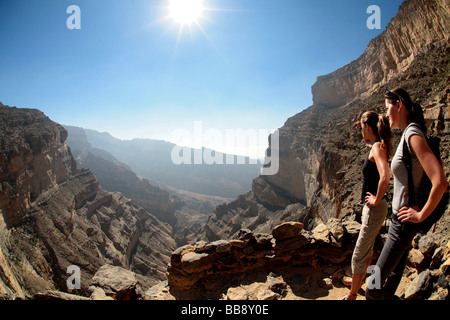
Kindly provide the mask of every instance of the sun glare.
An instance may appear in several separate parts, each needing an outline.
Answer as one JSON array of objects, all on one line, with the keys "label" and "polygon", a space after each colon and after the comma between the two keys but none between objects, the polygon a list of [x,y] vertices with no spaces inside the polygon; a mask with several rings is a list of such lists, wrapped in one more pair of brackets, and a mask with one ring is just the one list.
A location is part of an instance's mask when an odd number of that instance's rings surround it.
[{"label": "sun glare", "polygon": [[204,8],[202,4],[204,0],[170,0],[170,17],[176,22],[182,25],[189,25],[193,23],[197,23],[203,12]]}]

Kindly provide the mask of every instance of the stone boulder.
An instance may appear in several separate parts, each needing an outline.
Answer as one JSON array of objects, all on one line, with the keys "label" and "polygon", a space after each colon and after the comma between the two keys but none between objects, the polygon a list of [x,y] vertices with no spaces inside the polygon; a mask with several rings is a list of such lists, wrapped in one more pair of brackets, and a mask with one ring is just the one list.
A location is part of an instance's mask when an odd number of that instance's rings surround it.
[{"label": "stone boulder", "polygon": [[103,265],[97,272],[92,279],[90,285],[90,291],[97,297],[104,295],[97,289],[103,290],[105,295],[116,300],[133,300],[137,299],[137,283],[136,275],[132,272],[123,268],[109,265]]},{"label": "stone boulder", "polygon": [[303,229],[303,224],[299,222],[286,222],[274,228],[272,234],[275,239],[281,241],[288,239],[297,237]]},{"label": "stone boulder", "polygon": [[312,232],[313,234],[313,236],[317,241],[325,243],[330,243],[330,237],[329,239],[330,231],[329,227],[323,223],[321,223],[314,228]]},{"label": "stone boulder", "polygon": [[431,274],[430,270],[425,270],[418,275],[412,282],[406,290],[405,295],[405,300],[422,300],[429,297],[433,286]]},{"label": "stone boulder", "polygon": [[[331,231],[326,224],[319,224],[312,232],[303,229],[303,224],[299,222],[286,222],[274,227],[271,234],[263,233],[254,233],[247,229],[241,229],[233,239],[210,242],[200,241],[193,245],[188,245],[178,248],[172,255],[170,264],[167,269],[168,283],[171,293],[179,297],[196,292],[200,292],[204,297],[208,297],[208,292],[246,274],[250,274],[262,269],[278,264],[288,264],[292,266],[312,265],[314,261],[322,261],[318,264],[341,263],[352,253],[351,243],[355,241],[353,236],[348,236],[350,243],[343,243],[345,229],[338,220],[331,220]],[[275,281],[271,287],[256,298],[261,299],[274,299],[284,295],[283,285]],[[228,297],[246,297],[245,292],[237,288],[228,292]],[[340,245],[336,246],[336,239],[342,241]],[[331,236],[335,242],[329,241]]]}]

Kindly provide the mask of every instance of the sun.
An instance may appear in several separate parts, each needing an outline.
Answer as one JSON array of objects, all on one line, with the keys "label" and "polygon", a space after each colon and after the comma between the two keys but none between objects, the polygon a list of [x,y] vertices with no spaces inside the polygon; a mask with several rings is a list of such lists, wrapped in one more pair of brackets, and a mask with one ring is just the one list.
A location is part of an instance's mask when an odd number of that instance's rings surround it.
[{"label": "sun", "polygon": [[170,0],[170,8],[169,6],[170,13],[169,17],[173,19],[177,23],[181,25],[190,25],[194,23],[197,24],[200,17],[201,19],[202,14],[205,9],[203,6],[203,0]]}]

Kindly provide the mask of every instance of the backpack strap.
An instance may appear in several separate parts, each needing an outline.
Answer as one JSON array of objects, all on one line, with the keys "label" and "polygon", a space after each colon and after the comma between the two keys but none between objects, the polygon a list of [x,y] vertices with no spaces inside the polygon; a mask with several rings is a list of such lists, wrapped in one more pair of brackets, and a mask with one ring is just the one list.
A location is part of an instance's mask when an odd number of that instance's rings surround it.
[{"label": "backpack strap", "polygon": [[[436,223],[441,217],[444,213],[448,205],[449,201],[449,195],[448,191],[450,187],[449,186],[440,201],[437,208],[422,222],[417,224],[414,224],[414,228],[420,233],[424,234],[428,232],[434,224],[433,232],[436,227]],[[403,143],[402,161],[404,164],[408,174],[408,193],[409,199],[408,206],[413,207],[418,203],[419,199],[416,199],[414,188],[413,178],[412,171],[412,159],[411,152],[409,147],[405,135]],[[426,141],[430,147],[436,157],[440,163],[442,167],[443,165],[442,160],[440,156],[440,149],[439,145],[440,139],[435,137],[431,139],[424,134]],[[425,182],[422,179],[421,186],[423,189],[425,184],[429,183],[431,188],[431,183],[425,175],[424,178],[427,178]],[[434,146],[430,145],[430,141]],[[404,229],[404,223],[402,227]]]},{"label": "backpack strap", "polygon": [[402,160],[404,164],[408,174],[408,185],[409,205],[410,207],[414,207],[417,203],[415,198],[414,185],[412,171],[412,162],[410,150],[406,141],[406,137],[403,138],[405,138],[403,144],[403,150]]}]

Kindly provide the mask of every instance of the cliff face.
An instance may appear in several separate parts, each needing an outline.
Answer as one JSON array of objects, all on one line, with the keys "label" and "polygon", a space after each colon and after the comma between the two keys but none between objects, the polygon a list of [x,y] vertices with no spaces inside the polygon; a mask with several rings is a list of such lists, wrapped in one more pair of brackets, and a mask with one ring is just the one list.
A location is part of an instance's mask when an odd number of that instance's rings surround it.
[{"label": "cliff face", "polygon": [[[359,233],[352,228],[359,225],[361,210],[361,169],[368,152],[359,129],[354,124],[366,110],[375,110],[380,113],[385,113],[384,96],[385,90],[403,87],[423,106],[428,133],[441,137],[441,154],[447,179],[450,179],[450,45],[449,41],[450,1],[406,0],[383,33],[373,40],[360,58],[333,73],[318,78],[312,89],[314,105],[288,119],[279,131],[280,164],[278,174],[271,176],[261,176],[255,179],[251,191],[228,204],[217,207],[205,226],[192,238],[199,241],[196,245],[180,248],[173,253],[168,275],[170,287],[174,295],[194,295],[221,285],[220,295],[243,286],[239,280],[262,270],[269,284],[274,280],[268,274],[271,269],[282,275],[290,266],[312,266],[305,274],[330,268],[330,262],[335,267],[342,261],[341,269],[349,265],[345,255],[351,255],[354,238]],[[429,234],[416,237],[408,261],[410,276],[403,281],[414,280],[403,294],[408,299],[448,299],[448,284],[441,279],[448,279],[448,272],[450,235],[448,231],[450,223],[450,208]],[[298,245],[286,250],[279,250],[280,239],[268,241],[269,235],[277,229],[276,225],[288,221],[301,222],[304,229],[290,240]],[[257,235],[251,248],[239,242],[244,227]],[[287,293],[297,281],[293,278],[284,284]],[[418,285],[424,278],[428,284],[434,283],[433,290]],[[394,147],[398,144],[400,132],[394,132]],[[312,290],[317,282],[302,287],[304,291]],[[279,259],[283,262],[277,269],[271,264]],[[223,280],[230,273],[232,278],[227,282]],[[415,295],[418,289],[427,294]],[[392,189],[388,189],[388,198],[392,197]],[[277,292],[276,299],[285,297]],[[228,239],[225,243],[218,239]],[[247,263],[240,258],[252,261]]]},{"label": "cliff face", "polygon": [[[353,125],[366,110],[384,111],[384,90],[401,86],[411,93],[413,99],[419,101],[424,109],[429,133],[441,136],[442,155],[447,175],[450,166],[448,153],[449,125],[449,43],[450,1],[407,0],[403,3],[399,11],[382,34],[371,41],[367,49],[360,58],[333,73],[319,78],[313,86],[314,105],[288,119],[280,131],[280,165],[278,173],[272,176],[261,176],[254,180],[251,191],[230,204],[217,208],[204,228],[196,235],[196,239],[213,240],[231,237],[240,229],[238,225],[223,222],[238,221],[242,227],[261,232],[269,232],[275,225],[263,222],[273,219],[280,222],[292,219],[303,222],[306,229],[311,230],[314,226],[331,218],[354,220],[360,214],[361,168],[368,151],[363,142],[359,130]],[[395,136],[394,146],[398,142],[399,132]],[[296,209],[288,211],[294,204]]]},{"label": "cliff face", "polygon": [[450,4],[449,0],[407,0],[400,7],[398,13],[388,26],[385,32],[371,41],[366,50],[359,58],[350,64],[330,74],[319,77],[312,89],[314,105],[341,106],[349,102],[353,99],[367,92],[371,92],[375,89],[386,84],[400,73],[406,71],[419,53],[428,51],[427,45],[437,42],[449,40],[450,24],[449,16]]},{"label": "cliff face", "polygon": [[69,276],[66,272],[68,265],[78,265],[81,270],[81,293],[86,293],[90,279],[103,264],[110,264],[134,270],[146,286],[164,278],[170,253],[176,248],[171,228],[119,193],[111,193],[100,188],[96,178],[89,169],[77,170],[71,153],[65,142],[68,134],[64,128],[50,120],[38,110],[12,108],[0,105],[0,115],[2,126],[0,130],[0,176],[1,180],[0,207],[0,240],[1,244],[0,259],[0,294],[10,298],[49,289],[68,290],[66,281]]},{"label": "cliff face", "polygon": [[67,180],[75,169],[75,163],[67,146],[64,142],[67,137],[67,133],[61,126],[49,123],[47,117],[41,112],[22,109],[1,107],[0,120],[2,124],[0,139],[1,148],[0,157],[0,177],[1,185],[0,202],[4,212],[3,216],[8,227],[12,227],[21,223],[24,215],[30,209],[32,202],[42,193],[54,188],[63,181]]}]

